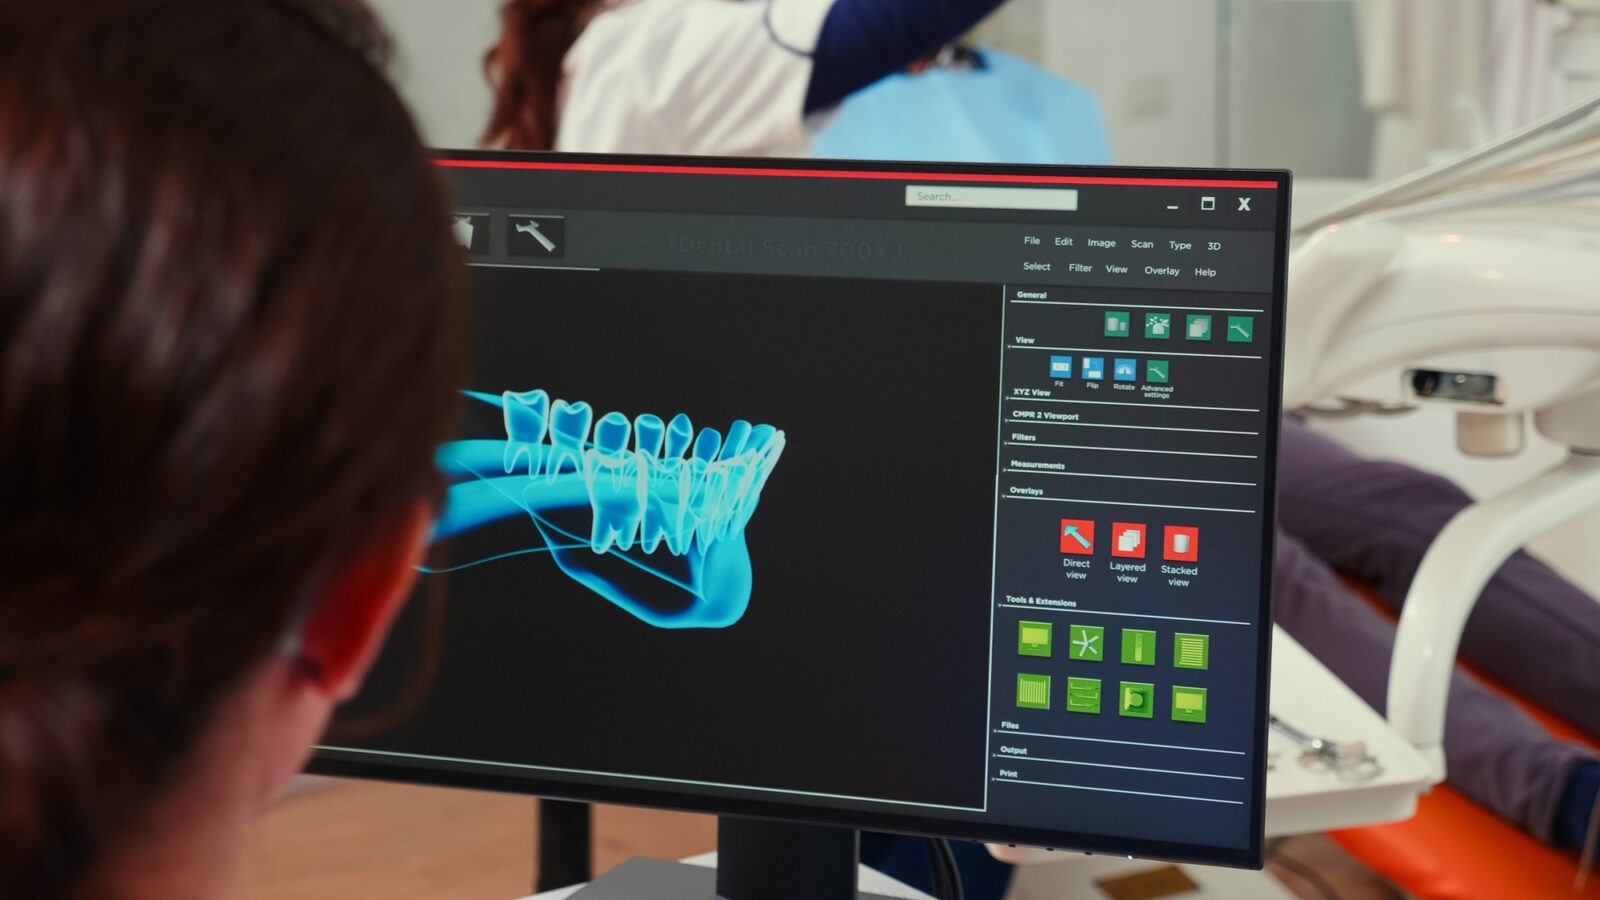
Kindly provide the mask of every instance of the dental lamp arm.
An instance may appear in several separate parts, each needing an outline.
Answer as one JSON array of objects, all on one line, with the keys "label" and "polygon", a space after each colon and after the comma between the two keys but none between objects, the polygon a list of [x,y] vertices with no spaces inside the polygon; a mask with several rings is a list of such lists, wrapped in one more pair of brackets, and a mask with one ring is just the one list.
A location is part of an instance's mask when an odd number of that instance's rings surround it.
[{"label": "dental lamp arm", "polygon": [[1600,455],[1573,453],[1565,462],[1502,496],[1470,506],[1449,523],[1427,551],[1405,600],[1391,662],[1386,715],[1396,731],[1427,756],[1440,780],[1445,775],[1442,745],[1450,680],[1463,628],[1481,592],[1504,561],[1528,542],[1600,506]]},{"label": "dental lamp arm", "polygon": [[1322,230],[1312,235],[1291,257],[1288,274],[1289,322],[1285,352],[1284,408],[1295,409],[1322,398],[1315,380],[1316,370],[1330,339],[1351,309],[1367,296],[1369,289],[1383,276],[1403,245],[1402,235],[1396,228],[1380,225]]}]

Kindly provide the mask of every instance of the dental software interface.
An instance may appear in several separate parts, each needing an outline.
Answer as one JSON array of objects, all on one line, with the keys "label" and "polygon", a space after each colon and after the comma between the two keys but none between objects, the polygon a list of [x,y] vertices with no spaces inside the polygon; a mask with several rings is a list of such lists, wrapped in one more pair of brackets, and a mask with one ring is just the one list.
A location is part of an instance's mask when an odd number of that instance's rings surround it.
[{"label": "dental software interface", "polygon": [[[470,156],[442,162],[458,197],[452,225],[472,264],[476,323],[462,434],[437,455],[451,486],[410,616],[445,597],[440,665],[423,699],[378,731],[321,748],[322,760],[527,782],[540,792],[1080,847],[1246,863],[1259,848],[1267,614],[1265,593],[1275,421],[1281,182],[1276,175],[1076,177],[1070,169],[1021,172],[638,164]],[[350,717],[390,707],[412,677],[424,640],[404,624]]]}]

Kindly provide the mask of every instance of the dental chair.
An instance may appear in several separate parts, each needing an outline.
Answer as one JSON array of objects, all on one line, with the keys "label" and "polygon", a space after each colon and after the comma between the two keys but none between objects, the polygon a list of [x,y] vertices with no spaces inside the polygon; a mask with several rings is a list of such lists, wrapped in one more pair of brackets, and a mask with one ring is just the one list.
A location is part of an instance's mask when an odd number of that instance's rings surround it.
[{"label": "dental chair", "polygon": [[[1285,405],[1312,416],[1378,414],[1440,403],[1455,411],[1459,449],[1477,457],[1513,456],[1523,450],[1528,427],[1570,451],[1565,461],[1503,494],[1467,508],[1445,528],[1427,552],[1404,604],[1390,670],[1387,716],[1390,726],[1431,760],[1436,784],[1446,777],[1442,744],[1448,683],[1463,628],[1482,588],[1506,558],[1535,538],[1600,507],[1600,96],[1481,149],[1348,202],[1297,229],[1298,244],[1291,254]],[[1600,897],[1600,876],[1576,890],[1577,857],[1551,850],[1441,784],[1420,801],[1416,816],[1404,822],[1332,833],[1335,841],[1417,898]],[[1556,736],[1597,746],[1594,740],[1543,711],[1529,709]]]}]

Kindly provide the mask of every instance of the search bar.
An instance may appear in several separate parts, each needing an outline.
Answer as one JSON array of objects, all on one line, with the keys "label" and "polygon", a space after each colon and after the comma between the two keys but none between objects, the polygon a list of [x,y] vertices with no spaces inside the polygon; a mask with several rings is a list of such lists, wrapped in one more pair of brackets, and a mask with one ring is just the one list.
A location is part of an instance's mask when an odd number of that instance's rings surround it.
[{"label": "search bar", "polygon": [[1074,189],[985,187],[936,185],[907,185],[905,204],[910,207],[939,207],[1028,210],[1073,211],[1078,210],[1078,191]]}]

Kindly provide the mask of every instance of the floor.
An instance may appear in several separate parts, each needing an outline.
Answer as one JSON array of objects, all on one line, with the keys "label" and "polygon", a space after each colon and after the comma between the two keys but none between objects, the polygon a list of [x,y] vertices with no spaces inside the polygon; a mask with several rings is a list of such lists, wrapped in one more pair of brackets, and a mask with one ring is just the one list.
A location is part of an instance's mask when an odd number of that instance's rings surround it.
[{"label": "floor", "polygon": [[[532,892],[536,802],[527,797],[372,782],[306,778],[272,809],[254,831],[246,855],[242,900],[366,900],[509,900]],[[594,865],[601,871],[637,854],[673,860],[715,848],[715,821],[711,817],[601,805],[595,810]],[[1268,867],[1286,888],[1305,900],[1398,900],[1402,896],[1322,837],[1310,836],[1291,839],[1275,849],[1281,861]]]}]

